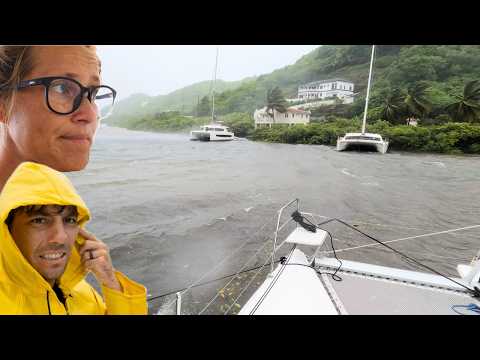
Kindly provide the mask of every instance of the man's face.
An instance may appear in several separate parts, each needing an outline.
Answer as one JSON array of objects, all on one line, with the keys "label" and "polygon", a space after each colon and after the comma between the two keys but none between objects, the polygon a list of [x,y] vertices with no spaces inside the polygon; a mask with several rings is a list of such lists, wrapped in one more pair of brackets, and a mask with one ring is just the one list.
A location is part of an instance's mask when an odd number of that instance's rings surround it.
[{"label": "man's face", "polygon": [[[75,171],[82,170],[88,163],[90,150],[98,122],[96,107],[84,98],[79,109],[68,115],[60,115],[50,111],[46,103],[44,86],[36,86],[18,90],[12,113],[8,123],[8,134],[11,153],[20,161],[32,161],[47,165],[59,171]],[[100,65],[94,47],[78,46],[37,46],[32,49],[33,66],[32,71],[21,80],[27,80],[50,76],[63,76],[75,79],[84,86],[88,87],[100,84]]]},{"label": "man's face", "polygon": [[73,248],[79,229],[77,222],[76,208],[73,206],[65,206],[61,212],[58,211],[62,208],[55,205],[47,205],[40,211],[34,211],[30,213],[21,210],[16,213],[10,228],[12,236],[18,247],[27,261],[52,285],[64,272]]}]

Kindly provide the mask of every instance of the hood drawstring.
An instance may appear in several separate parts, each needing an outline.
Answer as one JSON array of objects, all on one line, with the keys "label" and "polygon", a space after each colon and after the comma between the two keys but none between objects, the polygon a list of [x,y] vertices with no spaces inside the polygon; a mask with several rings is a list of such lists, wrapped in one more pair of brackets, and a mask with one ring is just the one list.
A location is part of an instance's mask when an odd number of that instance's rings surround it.
[{"label": "hood drawstring", "polygon": [[51,312],[49,300],[49,292],[47,289],[47,303],[48,307],[49,315],[51,315]]}]

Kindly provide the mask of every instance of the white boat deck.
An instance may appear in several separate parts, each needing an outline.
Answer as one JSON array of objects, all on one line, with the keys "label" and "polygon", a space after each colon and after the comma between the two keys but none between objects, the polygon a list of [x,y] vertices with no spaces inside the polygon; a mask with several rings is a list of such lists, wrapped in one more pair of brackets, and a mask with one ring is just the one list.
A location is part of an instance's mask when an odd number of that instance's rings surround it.
[{"label": "white boat deck", "polygon": [[[388,279],[340,271],[336,274],[341,277],[343,281],[333,281],[329,276],[326,281],[330,282],[337,296],[348,314],[357,315],[452,315],[458,314],[452,309],[454,305],[466,306],[473,303],[480,307],[480,301],[467,293],[401,281],[392,278]],[[469,313],[465,308],[456,308],[458,312]]]},{"label": "white boat deck", "polygon": [[327,259],[330,265],[326,266],[321,264],[317,268],[321,274],[310,268],[292,264],[303,264],[308,266],[307,258],[300,250],[294,249],[286,265],[279,265],[258,289],[241,310],[239,315],[336,315],[340,314],[361,315],[398,315],[402,314],[417,315],[457,315],[453,307],[458,305],[457,311],[474,315],[464,308],[473,303],[480,307],[480,299],[473,297],[459,286],[440,276],[411,271],[342,260],[343,266],[336,274],[342,281],[334,281],[329,274],[333,273],[339,265],[336,259]]},{"label": "white boat deck", "polygon": [[297,265],[280,265],[274,270],[260,287],[243,307],[239,313],[241,315],[336,315],[338,312],[328,293],[313,268],[308,267],[308,262],[306,256],[299,250],[295,249],[290,255],[286,264],[302,264],[307,266]]},{"label": "white boat deck", "polygon": [[[239,314],[244,315],[274,314],[279,315],[290,315],[379,314],[466,314],[475,314],[479,312],[467,309],[470,303],[480,307],[480,298],[474,296],[462,285],[471,288],[466,277],[449,279],[440,275],[375,265],[340,259],[342,263],[338,270],[340,263],[337,259],[327,257],[315,258],[313,265],[301,250],[297,249],[297,245],[312,246],[318,251],[326,239],[326,232],[319,229],[314,233],[298,227],[279,245],[292,244],[292,248],[283,264],[279,264],[243,307]],[[342,279],[336,282],[331,275],[334,271]]]}]

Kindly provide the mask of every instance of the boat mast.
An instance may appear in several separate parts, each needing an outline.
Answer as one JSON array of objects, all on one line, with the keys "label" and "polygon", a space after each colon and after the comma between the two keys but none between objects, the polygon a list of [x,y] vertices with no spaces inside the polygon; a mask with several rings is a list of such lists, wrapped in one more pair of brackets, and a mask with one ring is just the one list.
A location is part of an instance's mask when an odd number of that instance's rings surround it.
[{"label": "boat mast", "polygon": [[216,52],[216,58],[214,76],[213,90],[212,101],[212,124],[215,123],[214,117],[215,105],[214,101],[215,95],[215,88],[217,71],[218,55],[218,47],[217,45]]},{"label": "boat mast", "polygon": [[369,96],[371,81],[372,72],[373,62],[374,57],[375,45],[372,45],[372,49],[370,66],[368,82],[366,99],[365,108],[363,119],[362,132],[362,136],[365,132],[366,125],[366,121],[368,106]]}]

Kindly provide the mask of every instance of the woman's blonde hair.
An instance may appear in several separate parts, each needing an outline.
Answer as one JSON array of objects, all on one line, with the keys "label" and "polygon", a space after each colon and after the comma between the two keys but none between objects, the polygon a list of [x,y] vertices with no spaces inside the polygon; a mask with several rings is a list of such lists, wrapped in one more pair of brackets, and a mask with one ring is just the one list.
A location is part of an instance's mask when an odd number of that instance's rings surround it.
[{"label": "woman's blonde hair", "polygon": [[[16,89],[21,80],[24,79],[27,74],[33,70],[34,64],[32,53],[33,46],[10,46],[0,45],[0,89],[3,88],[0,92],[0,140],[2,137],[5,139],[6,132],[4,131],[8,124],[13,108],[17,91]],[[87,44],[86,47],[95,49],[95,47]],[[97,58],[99,66],[101,70],[101,61]]]},{"label": "woman's blonde hair", "polygon": [[32,46],[0,46],[0,88],[4,87],[0,94],[0,101],[3,106],[2,116],[5,118],[0,122],[6,125],[10,116],[14,103],[17,85],[26,74],[32,70],[33,64],[31,53],[32,53]]}]

